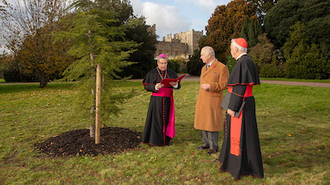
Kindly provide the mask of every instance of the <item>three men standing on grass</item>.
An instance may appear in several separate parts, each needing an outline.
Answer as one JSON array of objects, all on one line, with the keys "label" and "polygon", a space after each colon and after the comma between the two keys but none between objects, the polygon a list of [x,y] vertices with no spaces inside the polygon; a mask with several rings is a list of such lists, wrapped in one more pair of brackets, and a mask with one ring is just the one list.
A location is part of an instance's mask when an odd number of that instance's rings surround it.
[{"label": "three men standing on grass", "polygon": [[[264,177],[263,167],[257,125],[255,107],[255,100],[252,91],[254,85],[260,85],[259,75],[256,66],[252,60],[247,54],[247,41],[242,38],[232,39],[230,53],[237,61],[230,75],[226,66],[215,58],[215,54],[213,48],[209,46],[205,46],[201,51],[201,59],[205,64],[201,71],[199,92],[196,104],[194,125],[195,129],[201,130],[202,140],[203,144],[196,149],[209,149],[207,153],[209,155],[218,152],[218,133],[224,128],[224,133],[223,142],[219,157],[216,161],[221,163],[220,171],[229,172],[236,180],[243,176],[250,175],[260,178]],[[158,67],[150,71],[143,80],[143,84],[146,90],[153,92],[150,101],[142,142],[160,146],[169,145],[174,135],[174,112],[173,89],[180,89],[180,83],[172,83],[169,88],[165,88],[163,84],[160,83],[162,79],[169,78],[178,78],[177,74],[173,71],[167,68],[167,56],[163,54],[158,57]],[[223,90],[228,89],[227,95],[230,95],[228,102],[225,118],[225,122],[223,125],[223,109],[221,105],[223,101]]]}]

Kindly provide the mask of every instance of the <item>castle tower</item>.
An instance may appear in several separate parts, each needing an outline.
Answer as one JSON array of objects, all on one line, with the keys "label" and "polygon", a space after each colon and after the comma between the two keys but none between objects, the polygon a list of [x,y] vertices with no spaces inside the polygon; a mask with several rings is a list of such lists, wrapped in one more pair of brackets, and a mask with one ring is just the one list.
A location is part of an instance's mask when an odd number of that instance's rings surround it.
[{"label": "castle tower", "polygon": [[156,26],[154,23],[152,26],[148,25],[147,30],[149,32],[153,34],[154,35],[156,35]]},{"label": "castle tower", "polygon": [[[157,49],[154,55],[156,59],[159,54],[163,53],[167,55],[170,59],[179,58],[177,57],[188,59],[190,55],[192,55],[194,50],[199,50],[198,44],[199,40],[203,35],[203,31],[194,31],[194,29],[189,30],[191,31],[177,33],[173,34],[173,38],[171,33],[166,35],[168,36],[164,37],[163,37],[162,41],[159,41],[156,46]],[[153,32],[151,33],[156,34],[156,26],[154,23],[153,25],[148,27],[148,31]]]},{"label": "castle tower", "polygon": [[195,33],[194,29],[189,30],[191,31],[184,32],[180,32],[179,36],[182,43],[187,43],[188,45],[188,52],[189,54],[193,54],[193,51],[199,49],[198,46],[199,39],[203,36],[203,31],[196,31]]}]

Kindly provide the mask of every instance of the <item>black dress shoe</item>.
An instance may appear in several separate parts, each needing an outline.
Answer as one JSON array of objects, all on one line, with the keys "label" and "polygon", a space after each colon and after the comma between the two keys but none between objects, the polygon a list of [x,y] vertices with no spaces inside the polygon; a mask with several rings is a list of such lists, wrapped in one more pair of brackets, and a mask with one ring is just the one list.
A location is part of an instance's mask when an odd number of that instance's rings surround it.
[{"label": "black dress shoe", "polygon": [[213,161],[215,162],[219,162],[220,163],[219,159],[218,158]]},{"label": "black dress shoe", "polygon": [[207,154],[208,155],[214,154],[218,151],[215,149],[210,149]]},{"label": "black dress shoe", "polygon": [[200,147],[196,147],[196,149],[208,149],[210,147],[202,146],[198,146]]}]

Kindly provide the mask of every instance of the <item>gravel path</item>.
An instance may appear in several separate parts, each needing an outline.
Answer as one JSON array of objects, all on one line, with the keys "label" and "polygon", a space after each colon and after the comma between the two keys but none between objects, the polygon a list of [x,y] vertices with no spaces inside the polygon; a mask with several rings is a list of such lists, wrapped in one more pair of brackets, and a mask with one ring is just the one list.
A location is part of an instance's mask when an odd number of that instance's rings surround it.
[{"label": "gravel path", "polygon": [[[330,83],[326,83],[310,82],[303,82],[285,81],[281,81],[265,80],[261,80],[261,84],[264,83],[275,84],[292,85],[306,86],[319,87],[325,87],[330,88]],[[198,81],[201,79],[197,76],[191,76],[187,74],[182,80],[183,81]]]},{"label": "gravel path", "polygon": [[[304,82],[286,81],[281,81],[265,80],[261,80],[261,83],[275,84],[290,85],[307,86],[317,87],[321,87],[330,88],[330,83],[326,83],[312,82]],[[200,79],[200,77],[196,76],[191,76],[188,74],[181,80],[184,81],[199,81]],[[0,83],[0,85],[4,85],[19,84],[26,84],[39,83],[37,82],[34,82],[30,83]],[[132,79],[129,81],[141,81],[142,83],[142,79]],[[51,81],[50,83],[52,83]]]},{"label": "gravel path", "polygon": [[326,83],[310,82],[302,82],[286,81],[281,81],[265,80],[261,80],[261,83],[278,84],[289,85],[308,86],[317,87],[323,87],[330,88],[330,83]]}]

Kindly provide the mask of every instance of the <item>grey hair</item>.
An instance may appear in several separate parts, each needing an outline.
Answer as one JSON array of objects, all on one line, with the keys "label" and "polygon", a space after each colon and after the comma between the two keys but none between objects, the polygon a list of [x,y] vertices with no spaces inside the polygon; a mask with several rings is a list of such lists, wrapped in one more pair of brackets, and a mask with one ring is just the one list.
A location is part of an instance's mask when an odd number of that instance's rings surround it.
[{"label": "grey hair", "polygon": [[239,45],[234,41],[237,39],[232,39],[231,41],[231,45],[232,43],[234,47],[237,47],[240,52],[245,52],[246,53],[247,52],[247,48],[245,48]]},{"label": "grey hair", "polygon": [[213,48],[209,46],[206,46],[202,48],[202,51],[204,51],[204,53],[208,55],[208,54],[212,56],[213,57],[215,57],[215,53]]},{"label": "grey hair", "polygon": [[158,63],[160,60],[161,59],[166,59],[168,62],[168,58],[166,57],[158,57],[157,60]]}]

